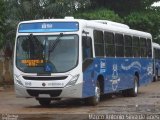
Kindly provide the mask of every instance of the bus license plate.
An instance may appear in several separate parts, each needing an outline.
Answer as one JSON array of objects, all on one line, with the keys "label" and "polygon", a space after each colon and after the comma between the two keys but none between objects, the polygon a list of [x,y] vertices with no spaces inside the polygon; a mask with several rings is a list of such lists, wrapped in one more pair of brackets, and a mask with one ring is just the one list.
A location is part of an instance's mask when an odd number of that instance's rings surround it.
[{"label": "bus license plate", "polygon": [[48,94],[39,94],[39,96],[37,97],[44,98],[50,98],[50,95]]}]

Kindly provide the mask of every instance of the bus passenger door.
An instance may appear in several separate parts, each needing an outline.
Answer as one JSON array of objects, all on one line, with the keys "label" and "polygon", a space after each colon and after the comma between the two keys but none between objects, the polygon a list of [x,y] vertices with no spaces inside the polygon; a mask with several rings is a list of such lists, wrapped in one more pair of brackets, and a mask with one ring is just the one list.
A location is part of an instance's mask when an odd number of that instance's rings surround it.
[{"label": "bus passenger door", "polygon": [[94,85],[93,87],[94,83],[93,85],[94,73],[93,57],[92,45],[92,41],[91,37],[87,36],[82,36],[82,47],[83,63],[82,62],[83,66],[82,64],[83,69],[82,67],[83,73],[83,97],[87,97],[95,95],[94,94]]}]

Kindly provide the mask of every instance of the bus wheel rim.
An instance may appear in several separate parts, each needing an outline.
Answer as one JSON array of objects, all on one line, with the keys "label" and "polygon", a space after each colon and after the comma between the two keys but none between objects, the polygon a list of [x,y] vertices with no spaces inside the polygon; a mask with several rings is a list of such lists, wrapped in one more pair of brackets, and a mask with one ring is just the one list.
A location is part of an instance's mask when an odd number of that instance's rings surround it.
[{"label": "bus wheel rim", "polygon": [[138,91],[138,87],[137,80],[135,80],[135,87],[134,91],[137,95]]},{"label": "bus wheel rim", "polygon": [[99,102],[100,96],[100,89],[97,85],[95,90],[96,96],[95,94],[96,98],[96,102]]}]

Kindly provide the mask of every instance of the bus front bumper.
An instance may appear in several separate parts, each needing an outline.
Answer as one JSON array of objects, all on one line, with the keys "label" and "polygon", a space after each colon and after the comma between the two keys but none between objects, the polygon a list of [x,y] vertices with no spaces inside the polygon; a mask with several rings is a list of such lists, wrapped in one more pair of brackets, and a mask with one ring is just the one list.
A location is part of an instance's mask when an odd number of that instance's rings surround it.
[{"label": "bus front bumper", "polygon": [[82,98],[82,87],[83,89],[82,84],[84,83],[81,83],[77,84],[73,86],[61,88],[43,88],[45,87],[39,88],[29,88],[15,84],[15,88],[16,96],[19,97],[29,98],[33,97],[38,98]]}]

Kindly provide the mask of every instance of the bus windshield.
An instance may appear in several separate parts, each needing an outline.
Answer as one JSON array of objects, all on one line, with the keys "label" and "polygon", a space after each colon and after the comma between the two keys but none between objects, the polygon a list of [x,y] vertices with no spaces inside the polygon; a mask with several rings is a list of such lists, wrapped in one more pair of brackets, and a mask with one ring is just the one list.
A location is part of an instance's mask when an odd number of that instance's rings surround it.
[{"label": "bus windshield", "polygon": [[19,36],[17,40],[16,51],[16,66],[22,71],[28,73],[59,73],[66,72],[72,69],[77,66],[78,60],[78,35],[65,35],[61,34],[57,35],[41,35],[37,36],[30,34],[32,35],[24,36]]}]

